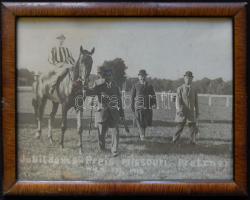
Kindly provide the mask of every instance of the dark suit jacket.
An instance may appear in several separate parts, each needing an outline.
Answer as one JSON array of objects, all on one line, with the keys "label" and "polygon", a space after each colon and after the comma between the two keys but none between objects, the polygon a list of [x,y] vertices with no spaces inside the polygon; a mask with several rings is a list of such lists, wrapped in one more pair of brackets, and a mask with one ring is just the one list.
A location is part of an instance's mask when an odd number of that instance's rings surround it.
[{"label": "dark suit jacket", "polygon": [[156,99],[155,92],[152,85],[151,85],[146,82],[146,84],[144,85],[138,82],[133,86],[131,94],[131,107],[133,111],[143,109],[152,109],[152,105],[156,105]]},{"label": "dark suit jacket", "polygon": [[102,123],[107,121],[111,122],[112,126],[118,123],[121,116],[124,116],[124,112],[122,106],[121,95],[119,89],[113,81],[109,84],[103,79],[98,79],[95,83],[94,87],[91,89],[86,90],[86,95],[88,96],[92,96],[97,95],[98,97],[98,106],[96,114],[96,123]]},{"label": "dark suit jacket", "polygon": [[133,86],[131,94],[131,108],[134,113],[135,111],[135,116],[141,127],[145,128],[152,125],[153,114],[152,110],[152,106],[156,105],[156,99],[155,92],[152,86],[146,82],[146,84],[145,85],[138,82]]}]

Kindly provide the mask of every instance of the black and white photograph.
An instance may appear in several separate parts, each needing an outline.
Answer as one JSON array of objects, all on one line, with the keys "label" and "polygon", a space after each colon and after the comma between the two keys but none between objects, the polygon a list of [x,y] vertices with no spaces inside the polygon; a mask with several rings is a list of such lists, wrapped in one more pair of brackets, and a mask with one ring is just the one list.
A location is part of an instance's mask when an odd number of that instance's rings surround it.
[{"label": "black and white photograph", "polygon": [[28,181],[139,181],[193,181],[198,180],[203,182],[233,180],[234,175],[233,144],[233,24],[232,18],[183,18],[159,17],[155,18],[89,17],[68,18],[44,17],[19,17],[17,23],[16,35],[17,99],[17,174],[19,180]]}]

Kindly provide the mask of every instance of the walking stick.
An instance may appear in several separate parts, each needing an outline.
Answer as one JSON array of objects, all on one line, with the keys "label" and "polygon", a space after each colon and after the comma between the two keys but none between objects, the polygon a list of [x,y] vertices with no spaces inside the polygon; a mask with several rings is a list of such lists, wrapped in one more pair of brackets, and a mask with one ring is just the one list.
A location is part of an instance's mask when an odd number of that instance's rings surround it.
[{"label": "walking stick", "polygon": [[196,121],[197,131],[197,137],[199,138],[200,133],[199,124],[199,120],[197,116],[197,123]]},{"label": "walking stick", "polygon": [[199,119],[196,114],[195,112],[195,120],[196,124],[195,137],[196,135],[198,139],[200,133],[199,126]]}]

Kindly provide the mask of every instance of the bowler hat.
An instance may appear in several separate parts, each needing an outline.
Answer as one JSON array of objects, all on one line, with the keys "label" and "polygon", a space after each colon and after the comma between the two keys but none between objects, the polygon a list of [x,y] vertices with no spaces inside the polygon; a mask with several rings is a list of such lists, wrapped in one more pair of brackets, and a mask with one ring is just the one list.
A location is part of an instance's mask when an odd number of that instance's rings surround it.
[{"label": "bowler hat", "polygon": [[192,77],[193,79],[193,75],[191,71],[185,71],[187,72],[183,75],[185,76]]},{"label": "bowler hat", "polygon": [[57,37],[55,38],[61,40],[65,40],[67,38],[62,34]]},{"label": "bowler hat", "polygon": [[139,71],[138,75],[142,75],[147,76],[148,75],[146,71],[146,70],[143,69]]}]

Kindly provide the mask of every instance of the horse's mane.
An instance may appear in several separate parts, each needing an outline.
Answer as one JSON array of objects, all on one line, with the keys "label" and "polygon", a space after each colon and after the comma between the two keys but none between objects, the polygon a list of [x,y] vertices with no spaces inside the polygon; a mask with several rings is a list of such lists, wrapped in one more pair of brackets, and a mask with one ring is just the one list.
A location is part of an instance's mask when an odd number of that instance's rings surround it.
[{"label": "horse's mane", "polygon": [[72,66],[74,74],[73,72],[73,80],[76,81],[78,79],[79,75],[79,68],[80,58],[80,54],[79,56],[76,63]]}]

